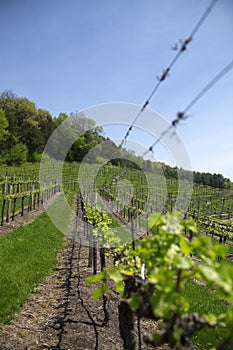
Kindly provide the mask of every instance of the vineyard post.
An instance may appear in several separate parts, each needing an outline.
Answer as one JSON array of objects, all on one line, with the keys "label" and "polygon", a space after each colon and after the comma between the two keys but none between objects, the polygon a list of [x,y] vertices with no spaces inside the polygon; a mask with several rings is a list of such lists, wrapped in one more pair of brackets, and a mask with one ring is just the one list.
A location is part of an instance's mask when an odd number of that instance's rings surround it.
[{"label": "vineyard post", "polygon": [[16,203],[17,197],[14,197],[13,202],[12,218],[12,221],[14,221],[16,207]]},{"label": "vineyard post", "polygon": [[34,186],[32,182],[30,190],[31,192],[29,198],[28,210],[32,211],[30,210],[32,210],[33,198],[34,194],[33,193]]},{"label": "vineyard post", "polygon": [[225,198],[223,198],[222,201],[222,213],[224,213],[225,203]]},{"label": "vineyard post", "polygon": [[2,213],[1,226],[3,226],[4,220],[4,213],[5,205],[6,201],[4,197],[3,199],[2,208]]},{"label": "vineyard post", "polygon": [[130,207],[128,207],[127,214],[128,218],[128,222],[130,222],[131,216],[131,211]]},{"label": "vineyard post", "polygon": [[84,222],[84,235],[86,239],[88,236],[88,231],[86,218],[85,217],[83,218]]},{"label": "vineyard post", "polygon": [[146,216],[146,234],[148,237],[149,233],[149,224],[148,220],[149,216],[147,211],[145,218]]},{"label": "vineyard post", "polygon": [[88,267],[92,267],[93,257],[93,246],[92,248],[93,243],[92,228],[91,230],[90,224],[87,223],[87,227],[89,228],[90,226],[89,235],[89,252],[88,263]]},{"label": "vineyard post", "polygon": [[7,175],[5,178],[5,182],[3,186],[4,186],[3,193],[5,196],[7,192]]},{"label": "vineyard post", "polygon": [[35,191],[35,183],[33,183],[32,192],[32,200],[33,210],[35,210],[36,206],[36,195],[34,191]]},{"label": "vineyard post", "polygon": [[24,198],[26,197],[22,196],[21,210],[21,216],[25,215],[24,214]]},{"label": "vineyard post", "polygon": [[[93,233],[92,231],[93,247],[93,273],[96,274],[97,272],[97,255],[96,242],[94,236],[93,238]],[[97,199],[96,184],[96,176],[94,179],[93,189],[92,198],[92,206],[95,207],[96,207],[97,203]]]},{"label": "vineyard post", "polygon": [[[186,237],[187,233],[187,227],[185,224],[184,230],[186,231],[184,233]],[[185,212],[184,219],[187,220],[187,212]]]},{"label": "vineyard post", "polygon": [[139,202],[140,201],[136,200],[136,229],[139,230],[139,225],[140,227],[139,220],[139,211],[138,213],[139,207]]},{"label": "vineyard post", "polygon": [[199,219],[200,215],[200,198],[198,201],[198,206],[197,210],[198,208],[197,219]]},{"label": "vineyard post", "polygon": [[135,250],[135,228],[134,223],[133,212],[132,210],[130,214],[131,224],[131,232],[132,246],[132,250]]},{"label": "vineyard post", "polygon": [[44,190],[42,187],[41,194],[41,204],[45,203],[44,202]]},{"label": "vineyard post", "polygon": [[40,189],[37,194],[37,205],[39,208],[40,200]]},{"label": "vineyard post", "polygon": [[9,222],[10,218],[11,202],[12,188],[12,184],[9,184],[9,190],[8,188],[9,198],[7,204],[7,211],[6,222]]},{"label": "vineyard post", "polygon": [[172,194],[170,191],[168,195],[169,197],[169,201],[170,209],[170,213],[172,213]]},{"label": "vineyard post", "polygon": [[[87,219],[84,214],[83,216],[84,218],[84,229],[85,237],[88,238],[89,232],[89,228],[88,224]],[[85,213],[85,208],[84,210],[85,206],[84,203],[88,204],[88,198],[86,193],[84,189],[84,191],[82,197],[82,206],[83,214]],[[89,263],[88,261],[88,267],[92,266],[91,265],[90,261]],[[90,247],[89,245],[89,249],[90,251]]]}]

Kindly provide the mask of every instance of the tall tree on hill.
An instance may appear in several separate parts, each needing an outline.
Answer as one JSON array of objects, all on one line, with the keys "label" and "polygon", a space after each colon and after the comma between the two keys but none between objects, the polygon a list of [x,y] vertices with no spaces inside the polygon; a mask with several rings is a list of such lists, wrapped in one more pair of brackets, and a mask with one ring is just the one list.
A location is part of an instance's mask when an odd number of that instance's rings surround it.
[{"label": "tall tree on hill", "polygon": [[[0,108],[4,111],[8,124],[7,131],[8,129],[8,134],[2,145],[2,150],[5,155],[4,157],[7,162],[14,162],[11,155],[13,150],[17,150],[23,147],[24,151],[21,161],[25,161],[25,154],[27,153],[26,160],[33,161],[35,160],[35,155],[42,152],[47,139],[54,129],[54,123],[49,112],[41,109],[37,109],[34,103],[26,98],[19,98],[12,93],[7,91],[0,94]],[[19,157],[15,157],[20,161],[20,150],[19,153]]]},{"label": "tall tree on hill", "polygon": [[1,108],[0,111],[0,144],[3,141],[8,134],[8,129],[7,131],[8,125],[8,121],[5,115],[5,113]]},{"label": "tall tree on hill", "polygon": [[104,130],[100,127],[96,126],[95,121],[92,119],[85,116],[84,113],[75,113],[71,113],[70,117],[65,113],[60,113],[58,117],[53,120],[58,127],[55,132],[46,149],[50,155],[56,159],[71,161],[81,161],[86,154],[97,145],[104,140],[105,140],[101,134]]},{"label": "tall tree on hill", "polygon": [[51,115],[47,110],[43,109],[38,109],[37,112],[36,119],[38,122],[38,124],[42,139],[40,140],[42,141],[40,145],[40,152],[42,152],[45,144],[53,132],[55,130],[56,126]]}]

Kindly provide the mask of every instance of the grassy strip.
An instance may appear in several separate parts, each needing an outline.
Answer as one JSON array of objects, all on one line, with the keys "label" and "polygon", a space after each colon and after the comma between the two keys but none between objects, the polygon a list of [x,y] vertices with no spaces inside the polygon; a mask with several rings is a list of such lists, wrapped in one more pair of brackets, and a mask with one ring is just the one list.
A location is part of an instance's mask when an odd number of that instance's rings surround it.
[{"label": "grassy strip", "polygon": [[123,245],[132,241],[132,235],[130,231],[124,227],[122,225],[119,221],[119,220],[114,217],[114,215],[108,212],[107,213],[107,214],[112,221],[110,225],[108,226],[115,232],[116,238],[117,236],[120,240],[120,245]]},{"label": "grassy strip", "polygon": [[[202,315],[208,313],[220,314],[226,312],[227,308],[227,303],[223,300],[218,298],[214,293],[210,291],[204,286],[198,284],[191,280],[185,285],[184,295],[189,299],[190,303],[190,312],[196,312]],[[193,337],[193,342],[196,349],[206,350],[215,348],[220,345],[223,340],[228,335],[227,331],[223,328],[218,326],[213,328],[206,328],[196,333]],[[226,350],[230,350],[230,348],[226,348]]]},{"label": "grassy strip", "polygon": [[107,215],[111,220],[111,224],[108,226],[114,231],[115,229],[115,235],[120,241],[120,245],[123,245],[132,241],[132,235],[130,231],[126,228],[124,227],[120,221],[120,219],[117,219],[116,216],[114,216],[113,212],[112,214],[102,201],[101,198],[98,198],[97,207],[98,207],[105,211]]},{"label": "grassy strip", "polygon": [[[64,236],[53,224],[46,213],[43,213],[30,224],[20,227],[8,234],[0,237],[0,323],[8,323],[12,320],[13,316],[28,299],[29,295],[34,289],[44,278],[44,277],[52,272],[56,265],[58,252],[62,250],[64,243]],[[69,213],[59,213],[60,204],[62,199],[59,197],[50,207],[55,211],[64,219],[64,226],[69,224]],[[72,201],[72,198],[68,201]]]}]

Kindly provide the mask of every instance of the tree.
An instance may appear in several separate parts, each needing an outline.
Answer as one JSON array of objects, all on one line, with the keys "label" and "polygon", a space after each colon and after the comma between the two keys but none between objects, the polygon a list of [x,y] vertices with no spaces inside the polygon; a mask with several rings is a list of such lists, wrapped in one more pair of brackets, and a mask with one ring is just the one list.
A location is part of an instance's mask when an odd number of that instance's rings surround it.
[{"label": "tree", "polygon": [[7,155],[7,163],[13,164],[17,164],[22,163],[27,161],[28,151],[27,146],[21,142],[19,142],[19,143],[12,147]]},{"label": "tree", "polygon": [[17,126],[19,135],[21,142],[27,146],[28,150],[28,160],[33,162],[33,156],[35,152],[42,152],[44,144],[44,139],[43,135],[41,131],[40,124],[39,120],[38,120],[42,113],[38,112],[34,103],[30,101],[26,98],[16,98],[16,110]]},{"label": "tree", "polygon": [[1,94],[0,99],[0,107],[4,112],[6,118],[8,122],[8,129],[9,133],[7,138],[5,140],[4,145],[2,145],[2,150],[6,149],[8,150],[15,144],[14,140],[17,135],[17,128],[16,109],[15,96],[7,91],[6,91]]},{"label": "tree", "polygon": [[[38,155],[42,153],[45,145],[49,137],[55,128],[55,124],[49,112],[43,109],[37,109],[35,104],[26,98],[21,98],[14,95],[13,93],[7,91],[0,94],[0,108],[4,111],[8,124],[8,133],[5,137],[4,142],[1,146],[5,154],[6,160],[11,160],[10,151],[19,143],[26,145],[27,151],[27,160],[34,161],[38,159]],[[9,157],[6,155],[9,154]]]},{"label": "tree", "polygon": [[5,115],[5,113],[1,108],[0,110],[0,142],[2,142],[8,134],[8,130],[7,130],[9,123],[8,125],[8,121]]},{"label": "tree", "polygon": [[54,119],[54,122],[57,127],[55,131],[49,141],[46,147],[46,152],[52,157],[59,160],[76,161],[81,161],[86,154],[93,148],[105,139],[101,135],[103,129],[95,125],[95,121],[90,118],[85,117],[84,113],[79,113],[71,113],[70,117],[65,113],[60,113],[58,117]]},{"label": "tree", "polygon": [[56,116],[53,120],[56,127],[58,127],[65,119],[69,118],[68,114],[67,114],[63,112],[61,112],[57,118]]},{"label": "tree", "polygon": [[[79,136],[72,146],[70,150],[70,152],[66,160],[81,161],[84,157],[87,153],[88,153],[98,145],[105,140],[100,134],[99,136],[99,132],[102,132],[102,128],[96,126],[94,120],[93,120],[89,118],[81,117],[80,119],[75,121],[75,122],[76,123],[72,122],[72,127],[75,127],[77,131],[78,130],[87,130]],[[89,160],[90,160],[91,164],[95,159],[93,151]]]},{"label": "tree", "polygon": [[38,126],[41,134],[41,151],[43,151],[43,148],[49,138],[55,129],[56,127],[55,123],[53,120],[51,115],[47,110],[43,109],[39,109],[38,108],[36,117],[35,117],[38,122]]}]

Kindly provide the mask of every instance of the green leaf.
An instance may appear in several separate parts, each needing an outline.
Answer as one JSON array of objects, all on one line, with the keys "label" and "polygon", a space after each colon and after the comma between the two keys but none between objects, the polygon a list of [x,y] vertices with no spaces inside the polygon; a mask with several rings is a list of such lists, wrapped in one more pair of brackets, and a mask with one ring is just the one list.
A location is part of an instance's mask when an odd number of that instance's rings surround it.
[{"label": "green leaf", "polygon": [[132,291],[131,296],[127,301],[130,307],[133,311],[136,311],[139,307],[142,302],[142,296],[141,296],[137,293]]},{"label": "green leaf", "polygon": [[102,286],[99,287],[95,289],[95,290],[92,295],[92,297],[95,301],[96,300],[104,295],[104,294],[108,289],[108,288],[106,283],[103,283]]},{"label": "green leaf", "polygon": [[163,222],[163,218],[161,214],[162,213],[153,213],[149,216],[148,221],[149,228],[152,230],[152,233],[154,228],[156,231],[156,227],[161,225]]},{"label": "green leaf", "polygon": [[118,283],[123,281],[123,277],[121,273],[118,268],[117,268],[113,266],[114,267],[110,267],[108,270],[109,277],[115,282]]},{"label": "green leaf", "polygon": [[178,234],[182,232],[183,227],[180,223],[180,219],[179,219],[178,215],[171,214],[167,214],[165,217],[165,222],[162,226],[162,229],[166,232],[172,234]]},{"label": "green leaf", "polygon": [[185,238],[182,235],[180,238],[180,246],[181,252],[185,255],[190,255],[192,252],[193,251],[189,241]]},{"label": "green leaf", "polygon": [[101,272],[101,273],[94,275],[88,276],[85,280],[85,284],[88,285],[88,284],[102,281],[106,278],[106,274],[105,272]]},{"label": "green leaf", "polygon": [[201,265],[200,264],[199,269],[201,273],[205,279],[205,280],[210,282],[214,282],[218,283],[219,279],[219,275],[215,268],[207,265]]},{"label": "green leaf", "polygon": [[124,288],[122,282],[118,282],[115,284],[115,288],[118,293],[123,297],[124,293]]},{"label": "green leaf", "polygon": [[218,317],[212,313],[204,315],[204,317],[209,324],[213,326],[216,325],[217,321],[218,321]]}]

